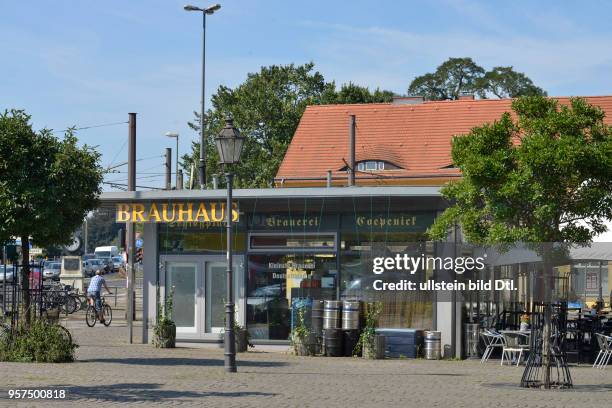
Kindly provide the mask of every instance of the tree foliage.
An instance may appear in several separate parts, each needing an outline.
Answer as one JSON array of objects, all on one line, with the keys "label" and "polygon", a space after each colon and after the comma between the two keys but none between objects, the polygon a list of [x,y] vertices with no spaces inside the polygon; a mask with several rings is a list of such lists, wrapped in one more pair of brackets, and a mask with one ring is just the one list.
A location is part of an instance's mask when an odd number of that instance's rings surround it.
[{"label": "tree foliage", "polygon": [[450,58],[438,67],[435,72],[416,77],[409,86],[408,93],[412,95],[421,95],[430,100],[435,100],[458,99],[462,93],[473,93],[477,91],[477,85],[485,72],[483,68],[479,66],[470,58]]},{"label": "tree foliage", "polygon": [[0,115],[0,219],[0,240],[5,241],[14,236],[21,237],[30,236],[34,244],[41,246],[67,244],[71,239],[71,233],[80,227],[86,213],[96,207],[102,179],[102,170],[99,164],[99,154],[87,146],[79,147],[75,136],[69,130],[62,141],[55,137],[50,130],[44,129],[37,133],[33,131],[29,122],[31,117],[21,110],[10,110]]},{"label": "tree foliage", "polygon": [[480,97],[485,98],[492,95],[498,98],[514,98],[522,96],[536,96],[540,95],[544,96],[547,94],[542,89],[534,85],[531,79],[524,74],[513,70],[513,67],[503,67],[495,67],[491,70],[485,73],[480,83],[478,92]]},{"label": "tree foliage", "polygon": [[102,180],[102,169],[99,163],[99,154],[86,145],[81,147],[77,146],[77,138],[69,130],[61,140],[55,137],[50,130],[44,129],[38,132],[33,131],[30,122],[30,116],[20,110],[11,110],[0,114],[0,242],[6,242],[15,237],[21,237],[24,261],[23,276],[27,283],[28,265],[28,240],[40,247],[66,244],[71,241],[71,235],[81,224],[85,215],[96,206]]},{"label": "tree foliage", "polygon": [[513,67],[495,67],[488,72],[469,58],[450,58],[436,68],[435,72],[416,77],[411,83],[408,89],[410,95],[422,95],[428,100],[456,100],[463,94],[475,94],[482,98],[494,97],[501,98],[525,96],[547,95],[544,91],[533,84],[532,80],[522,73],[514,71]]},{"label": "tree foliage", "polygon": [[326,93],[323,104],[347,104],[370,103],[377,103],[392,102],[394,94],[391,91],[381,90],[377,88],[372,92],[366,87],[360,86],[350,82],[347,84],[343,84],[338,91]]},{"label": "tree foliage", "polygon": [[93,252],[96,247],[100,246],[113,245],[121,247],[121,243],[119,237],[119,230],[120,230],[125,228],[124,224],[117,223],[116,221],[114,212],[107,209],[99,208],[93,212],[87,221],[88,247],[88,252]]},{"label": "tree foliage", "polygon": [[[372,93],[366,88],[351,83],[344,85],[337,91],[334,82],[326,82],[322,74],[314,70],[314,63],[301,65],[274,65],[261,68],[259,72],[248,74],[246,81],[234,88],[221,85],[212,97],[212,108],[208,110],[206,127],[207,143],[207,180],[210,184],[212,174],[222,173],[218,160],[214,139],[223,126],[227,115],[233,116],[234,124],[247,139],[243,150],[242,161],[234,170],[236,174],[235,182],[238,187],[266,187],[270,186],[306,107],[310,105],[334,103],[356,103],[389,102],[394,94],[390,92],[377,89]],[[188,175],[192,166],[195,167],[193,184],[197,184],[197,169],[199,157],[199,143],[193,142],[191,154],[183,156],[183,165]],[[196,120],[188,125],[195,131],[199,130],[199,115],[195,112]]]},{"label": "tree foliage", "polygon": [[604,123],[604,111],[578,98],[571,99],[569,106],[559,104],[556,100],[536,96],[514,99],[512,106],[515,117],[506,112],[498,121],[474,128],[468,135],[456,137],[452,144],[453,163],[461,170],[463,178],[444,187],[441,194],[453,203],[435,222],[429,232],[432,239],[444,239],[452,226],[459,223],[469,242],[486,244],[521,241],[528,242],[572,242],[585,243],[606,230],[605,221],[612,219],[612,128]]}]

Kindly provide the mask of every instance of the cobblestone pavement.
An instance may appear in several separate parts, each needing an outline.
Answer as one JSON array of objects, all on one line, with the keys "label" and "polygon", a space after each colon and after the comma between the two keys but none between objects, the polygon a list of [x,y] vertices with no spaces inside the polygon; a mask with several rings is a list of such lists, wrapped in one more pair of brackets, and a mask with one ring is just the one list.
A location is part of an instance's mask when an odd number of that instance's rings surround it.
[{"label": "cobblestone pavement", "polygon": [[[484,366],[474,361],[387,360],[371,361],[354,358],[297,357],[281,352],[251,352],[238,355],[238,374],[224,374],[222,350],[213,347],[160,350],[141,344],[126,345],[126,326],[120,321],[107,328],[97,326],[91,329],[76,321],[69,321],[69,326],[80,345],[77,362],[70,364],[38,364],[0,363],[0,406],[83,406],[90,403],[100,406],[130,405],[151,406],[258,407],[512,407],[606,407],[612,400],[612,366],[603,371],[584,366],[572,368],[576,388],[571,391],[524,390],[517,387],[523,368],[502,366],[492,361]],[[9,400],[7,390],[14,389],[65,389],[68,397],[63,401],[47,401],[37,400],[21,401]]]}]

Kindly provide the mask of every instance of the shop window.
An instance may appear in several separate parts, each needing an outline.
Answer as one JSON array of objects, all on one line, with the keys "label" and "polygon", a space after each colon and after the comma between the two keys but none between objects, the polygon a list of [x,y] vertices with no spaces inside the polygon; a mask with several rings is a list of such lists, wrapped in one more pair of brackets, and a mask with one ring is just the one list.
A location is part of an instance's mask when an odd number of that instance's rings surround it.
[{"label": "shop window", "polygon": [[250,254],[248,258],[247,287],[247,308],[246,313],[247,327],[252,339],[279,340],[288,340],[298,308],[302,306],[311,299],[335,299],[337,278],[336,261],[335,255],[331,253],[295,253],[291,254]]}]

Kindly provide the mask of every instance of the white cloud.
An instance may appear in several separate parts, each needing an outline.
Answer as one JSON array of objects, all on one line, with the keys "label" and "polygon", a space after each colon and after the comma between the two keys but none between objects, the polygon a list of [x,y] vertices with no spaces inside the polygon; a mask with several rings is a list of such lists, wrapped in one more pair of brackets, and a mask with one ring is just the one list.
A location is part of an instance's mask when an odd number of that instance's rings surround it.
[{"label": "white cloud", "polygon": [[330,33],[324,45],[316,44],[323,57],[321,65],[332,72],[337,79],[345,81],[361,78],[372,81],[364,84],[389,88],[403,93],[413,77],[434,70],[437,65],[450,57],[470,56],[478,63],[488,68],[498,65],[513,65],[517,70],[525,73],[552,94],[558,94],[558,89],[580,89],[580,84],[585,84],[586,92],[592,93],[594,84],[599,86],[598,94],[612,93],[612,79],[603,67],[612,65],[612,38],[585,34],[580,37],[570,36],[562,40],[556,39],[532,37],[509,33],[495,36],[486,36],[467,32],[447,33],[426,33],[380,27],[356,27],[345,25],[306,22],[302,24],[326,29]]}]

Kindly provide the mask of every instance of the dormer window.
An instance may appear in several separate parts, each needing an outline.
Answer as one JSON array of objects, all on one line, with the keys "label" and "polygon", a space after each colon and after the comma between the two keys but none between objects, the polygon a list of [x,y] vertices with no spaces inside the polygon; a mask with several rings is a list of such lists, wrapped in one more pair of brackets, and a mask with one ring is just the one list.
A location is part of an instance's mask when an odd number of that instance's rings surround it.
[{"label": "dormer window", "polygon": [[397,169],[400,168],[388,162],[382,161],[366,160],[368,161],[362,161],[357,163],[357,171],[375,171],[390,170]]}]

